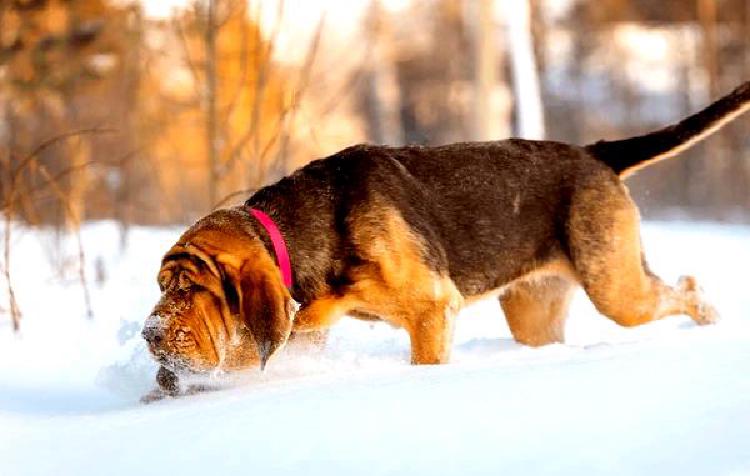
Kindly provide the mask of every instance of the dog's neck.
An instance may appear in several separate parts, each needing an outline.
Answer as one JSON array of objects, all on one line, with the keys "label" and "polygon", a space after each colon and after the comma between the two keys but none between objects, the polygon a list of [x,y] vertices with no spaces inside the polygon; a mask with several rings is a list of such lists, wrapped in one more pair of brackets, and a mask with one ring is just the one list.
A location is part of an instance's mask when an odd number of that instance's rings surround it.
[{"label": "dog's neck", "polygon": [[275,245],[268,228],[252,211],[257,210],[269,217],[273,224],[280,234],[284,242],[284,245],[291,261],[290,265],[291,269],[292,284],[290,292],[294,289],[295,278],[294,253],[294,233],[291,232],[291,227],[278,213],[275,208],[267,207],[262,208],[255,206],[244,205],[242,208],[247,216],[248,224],[253,231],[253,235],[260,240],[266,251],[272,258],[281,272],[281,266]]},{"label": "dog's neck", "polygon": [[310,299],[305,284],[310,281],[309,271],[302,265],[306,252],[300,238],[304,232],[300,227],[304,228],[304,224],[293,224],[284,213],[280,213],[278,208],[273,206],[255,204],[251,207],[246,205],[242,207],[247,217],[247,225],[253,230],[253,235],[259,239],[266,251],[279,267],[279,258],[268,230],[249,210],[258,209],[270,217],[283,238],[290,262],[290,268],[292,285],[289,289],[292,298],[298,302],[303,303]]},{"label": "dog's neck", "polygon": [[286,242],[283,235],[272,218],[264,212],[256,208],[246,207],[247,212],[259,222],[265,230],[266,237],[270,240],[275,257],[277,266],[281,274],[283,283],[287,288],[291,289],[293,285],[293,278],[287,246]]},{"label": "dog's neck", "polygon": [[[286,244],[291,263],[293,283],[290,293],[295,300],[303,305],[318,296],[330,291],[330,279],[337,276],[343,263],[333,258],[340,254],[343,245],[337,232],[337,225],[330,190],[332,186],[330,177],[310,176],[304,173],[296,173],[258,191],[246,201],[243,207],[255,208],[265,213],[273,220],[283,237]],[[269,253],[274,255],[273,244],[265,229],[254,217],[246,213],[250,225]]]}]

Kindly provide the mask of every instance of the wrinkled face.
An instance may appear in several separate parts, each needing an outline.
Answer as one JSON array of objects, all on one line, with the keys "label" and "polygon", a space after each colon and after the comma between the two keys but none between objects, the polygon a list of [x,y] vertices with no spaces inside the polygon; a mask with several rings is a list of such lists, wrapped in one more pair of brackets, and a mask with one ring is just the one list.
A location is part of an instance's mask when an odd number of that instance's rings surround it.
[{"label": "wrinkled face", "polygon": [[[236,314],[236,297],[224,291],[220,281],[207,270],[205,264],[189,253],[165,257],[158,276],[158,281],[162,296],[144,325],[143,334],[153,355],[163,365],[174,370],[208,371],[219,368],[226,358],[228,348],[240,338],[249,339],[246,333],[241,332],[239,319]],[[250,341],[243,344],[251,349],[254,344]]]},{"label": "wrinkled face", "polygon": [[270,257],[257,239],[242,243],[235,234],[203,227],[198,234],[186,233],[164,257],[158,276],[161,298],[144,324],[142,334],[152,354],[161,365],[178,372],[209,372],[215,370],[237,370],[265,364],[266,360],[285,342],[291,330],[291,298],[281,283],[278,271]]}]

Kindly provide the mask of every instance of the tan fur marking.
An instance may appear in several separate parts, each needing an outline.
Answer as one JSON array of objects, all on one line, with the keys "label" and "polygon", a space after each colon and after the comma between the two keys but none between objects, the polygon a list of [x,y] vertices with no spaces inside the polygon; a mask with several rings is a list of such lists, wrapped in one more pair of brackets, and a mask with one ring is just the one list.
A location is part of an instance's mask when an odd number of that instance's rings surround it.
[{"label": "tan fur marking", "polygon": [[668,286],[644,267],[640,242],[640,216],[625,187],[621,184],[591,177],[589,185],[583,184],[573,197],[569,226],[570,244],[576,270],[589,297],[599,311],[619,324],[625,326],[635,326],[673,314],[688,313],[699,324],[716,321],[716,313],[711,306],[701,300],[699,292],[689,286],[674,288]]},{"label": "tan fur marking", "polygon": [[449,360],[453,320],[463,303],[463,299],[450,278],[439,276],[423,263],[421,245],[397,211],[389,208],[378,208],[354,219],[358,222],[354,238],[357,247],[366,263],[351,271],[352,283],[343,296],[325,296],[314,301],[299,311],[295,319],[295,330],[313,330],[330,325],[346,313],[355,310],[377,315],[392,324],[406,329],[410,336],[412,351],[412,362],[416,364],[431,364],[444,363]]},{"label": "tan fur marking", "polygon": [[293,327],[294,331],[299,332],[309,332],[324,329],[333,325],[348,312],[356,308],[359,302],[353,295],[341,296],[340,297],[329,295],[328,296],[320,297],[298,311],[295,317]]},{"label": "tan fur marking", "polygon": [[511,331],[515,340],[526,345],[535,346],[564,342],[564,327],[568,309],[575,287],[573,283],[562,277],[549,276],[531,281],[520,281],[510,286],[501,298],[501,304]]},{"label": "tan fur marking", "polygon": [[540,264],[524,275],[510,283],[499,288],[484,293],[466,297],[465,304],[472,304],[484,300],[492,298],[499,298],[510,288],[516,283],[543,280],[550,277],[558,277],[563,278],[573,283],[578,283],[579,279],[578,275],[569,259],[562,257],[552,259],[545,263]]}]

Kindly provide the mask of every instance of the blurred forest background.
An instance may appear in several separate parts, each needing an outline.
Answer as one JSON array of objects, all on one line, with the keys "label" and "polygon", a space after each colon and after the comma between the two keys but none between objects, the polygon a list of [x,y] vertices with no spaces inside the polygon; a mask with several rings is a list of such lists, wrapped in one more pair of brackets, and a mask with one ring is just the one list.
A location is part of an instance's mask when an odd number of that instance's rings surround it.
[{"label": "blurred forest background", "polygon": [[[0,198],[4,218],[5,270],[8,274],[12,224],[75,233],[83,221],[107,219],[119,224],[122,247],[126,247],[130,226],[188,224],[217,206],[240,202],[255,188],[272,181],[311,160],[331,154],[353,143],[430,144],[521,136],[585,144],[601,138],[619,138],[659,128],[701,108],[750,77],[750,0],[328,0],[317,2],[301,0],[0,0]],[[740,119],[678,160],[656,164],[628,181],[646,218],[674,217],[731,221],[750,221],[750,121]]]}]

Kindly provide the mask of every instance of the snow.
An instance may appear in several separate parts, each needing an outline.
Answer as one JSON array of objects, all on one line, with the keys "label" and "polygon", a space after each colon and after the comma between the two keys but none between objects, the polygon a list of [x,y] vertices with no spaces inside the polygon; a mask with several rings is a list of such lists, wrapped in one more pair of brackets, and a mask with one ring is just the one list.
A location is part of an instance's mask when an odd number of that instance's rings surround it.
[{"label": "snow", "polygon": [[322,355],[301,355],[288,352],[272,359],[264,375],[255,370],[235,377],[220,391],[143,405],[137,399],[151,387],[155,369],[137,335],[158,295],[155,276],[160,256],[181,230],[133,229],[127,252],[119,253],[116,227],[109,223],[89,224],[83,234],[89,262],[102,261],[110,279],[92,289],[95,319],[87,320],[72,266],[65,281],[49,278],[52,234],[40,240],[37,234],[21,231],[14,241],[14,269],[18,299],[24,313],[21,335],[15,336],[5,318],[0,323],[0,475],[271,474],[567,474],[750,475],[750,295],[745,271],[750,268],[750,227],[682,222],[645,224],[644,244],[652,269],[673,284],[680,274],[695,274],[724,318],[717,326],[697,327],[686,317],[671,318],[634,329],[622,329],[597,314],[581,292],[575,299],[567,328],[568,343],[532,349],[514,343],[495,301],[481,302],[463,311],[457,323],[452,363],[441,367],[408,366],[408,339],[404,331],[347,319],[336,326]]}]

